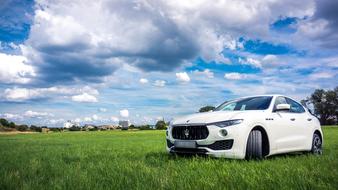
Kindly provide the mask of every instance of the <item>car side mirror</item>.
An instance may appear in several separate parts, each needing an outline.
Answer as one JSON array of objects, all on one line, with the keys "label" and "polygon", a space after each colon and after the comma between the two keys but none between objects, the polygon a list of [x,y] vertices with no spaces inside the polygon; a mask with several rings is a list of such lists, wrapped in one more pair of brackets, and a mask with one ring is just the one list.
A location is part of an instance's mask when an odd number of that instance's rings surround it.
[{"label": "car side mirror", "polygon": [[287,111],[291,109],[291,106],[288,104],[278,104],[276,107],[276,111]]}]

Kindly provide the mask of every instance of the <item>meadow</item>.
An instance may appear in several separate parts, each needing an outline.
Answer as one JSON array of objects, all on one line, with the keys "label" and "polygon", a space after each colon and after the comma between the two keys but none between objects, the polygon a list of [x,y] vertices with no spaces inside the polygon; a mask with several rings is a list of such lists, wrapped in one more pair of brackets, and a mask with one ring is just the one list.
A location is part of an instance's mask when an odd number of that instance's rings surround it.
[{"label": "meadow", "polygon": [[78,132],[19,134],[6,135],[0,134],[0,189],[338,189],[338,127],[324,127],[325,140],[323,156],[316,156],[309,154],[293,154],[273,156],[261,161],[254,161],[222,159],[200,156],[191,156],[185,157],[168,155],[165,150],[165,131],[112,131]]}]

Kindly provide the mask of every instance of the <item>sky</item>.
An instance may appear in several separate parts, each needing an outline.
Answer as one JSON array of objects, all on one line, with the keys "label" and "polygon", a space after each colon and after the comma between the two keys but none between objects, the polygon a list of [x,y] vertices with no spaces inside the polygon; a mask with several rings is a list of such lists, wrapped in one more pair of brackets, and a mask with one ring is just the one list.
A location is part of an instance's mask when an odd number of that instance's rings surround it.
[{"label": "sky", "polygon": [[168,120],[181,115],[198,112],[199,108],[208,105],[216,106],[224,101],[243,96],[262,94],[284,94],[299,100],[306,98],[317,88],[330,89],[338,86],[338,1],[328,0],[287,0],[283,1],[271,0],[244,0],[240,1],[222,0],[209,1],[205,0],[95,0],[0,0],[0,117],[19,123],[42,125],[53,127],[62,126],[69,120],[81,124],[115,124],[120,120],[128,120],[136,124],[153,124],[160,119]]}]

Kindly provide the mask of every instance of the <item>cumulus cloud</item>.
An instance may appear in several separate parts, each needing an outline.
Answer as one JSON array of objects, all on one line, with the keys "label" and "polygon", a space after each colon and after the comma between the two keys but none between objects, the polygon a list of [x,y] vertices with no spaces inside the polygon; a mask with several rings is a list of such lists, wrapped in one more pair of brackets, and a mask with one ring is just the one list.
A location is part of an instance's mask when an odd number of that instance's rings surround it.
[{"label": "cumulus cloud", "polygon": [[144,78],[142,78],[138,81],[142,84],[145,84],[149,82],[148,79]]},{"label": "cumulus cloud", "polygon": [[87,93],[83,93],[81,94],[72,96],[72,100],[76,102],[84,102],[91,103],[98,102],[97,98],[94,96]]},{"label": "cumulus cloud", "polygon": [[[278,19],[281,15],[292,16],[301,18],[313,13],[313,4],[288,0],[282,3],[277,1],[267,1],[263,3],[259,0],[247,1],[219,1],[211,3],[205,0],[184,2],[180,1],[115,1],[103,0],[88,2],[73,0],[67,3],[63,1],[50,1],[38,0],[29,36],[22,49],[23,55],[27,58],[27,62],[35,67],[40,81],[71,83],[75,81],[83,80],[93,82],[101,82],[103,77],[111,75],[118,68],[126,63],[145,71],[171,71],[185,63],[200,57],[206,60],[227,63],[231,61],[221,53],[225,49],[236,50],[244,47],[237,39],[242,36],[268,36],[269,26],[272,20]],[[87,16],[90,11],[91,17]],[[254,61],[252,64],[257,65]]]},{"label": "cumulus cloud", "polygon": [[155,80],[154,85],[155,86],[160,87],[164,87],[166,83],[166,81],[162,80]]},{"label": "cumulus cloud", "polygon": [[185,72],[178,72],[180,73],[176,73],[176,79],[180,82],[181,82],[185,83],[190,82],[190,78],[188,74]]},{"label": "cumulus cloud", "polygon": [[32,66],[25,64],[26,60],[27,61],[26,57],[18,55],[10,55],[2,53],[0,53],[0,82],[3,83],[27,83],[31,81],[32,77],[34,77],[36,74]]},{"label": "cumulus cloud", "polygon": [[124,110],[120,110],[120,116],[124,118],[128,118],[129,116],[129,111],[126,109],[122,109]]}]

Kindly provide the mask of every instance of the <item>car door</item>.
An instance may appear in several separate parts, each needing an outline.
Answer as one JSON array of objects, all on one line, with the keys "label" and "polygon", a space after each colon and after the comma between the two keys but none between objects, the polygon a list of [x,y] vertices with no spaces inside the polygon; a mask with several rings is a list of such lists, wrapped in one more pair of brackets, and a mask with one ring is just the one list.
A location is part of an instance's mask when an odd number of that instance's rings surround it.
[{"label": "car door", "polygon": [[291,112],[286,110],[280,111],[276,111],[276,106],[279,104],[288,104],[287,100],[286,98],[282,96],[277,96],[279,97],[276,97],[274,105],[271,116],[271,120],[269,123],[270,129],[272,136],[273,137],[271,137],[274,142],[274,146],[276,153],[281,153],[286,152],[297,149],[300,145],[299,136],[299,129],[295,127],[297,126],[296,122],[300,120],[299,115],[296,113]]},{"label": "car door", "polygon": [[312,139],[313,138],[309,139],[308,138],[312,132],[309,121],[308,122],[309,116],[305,110],[302,105],[291,99],[286,97],[286,102],[290,105],[290,109],[289,112],[294,115],[294,119],[292,124],[293,128],[292,132],[295,139],[295,143],[293,146],[293,148],[298,150],[302,150],[306,149],[309,141],[312,141]]}]

